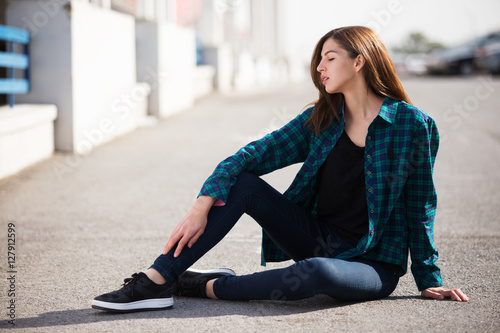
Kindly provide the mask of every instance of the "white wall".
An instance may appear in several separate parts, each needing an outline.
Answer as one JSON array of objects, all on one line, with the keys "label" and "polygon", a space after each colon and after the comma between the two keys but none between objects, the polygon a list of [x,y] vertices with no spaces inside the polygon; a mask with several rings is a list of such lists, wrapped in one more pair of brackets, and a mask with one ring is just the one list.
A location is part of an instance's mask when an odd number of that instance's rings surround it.
[{"label": "white wall", "polygon": [[[139,100],[147,97],[147,91],[136,86],[135,29],[135,22],[133,16],[127,15],[79,2],[74,2],[72,6],[71,23],[71,39],[73,98],[74,132],[75,152],[84,153],[90,141],[93,145],[98,145],[135,128],[136,110]],[[103,121],[111,123],[109,130],[100,127]]]},{"label": "white wall", "polygon": [[55,105],[37,105],[17,104],[13,107],[5,106],[0,106],[0,179],[12,175],[26,167],[31,165],[52,155],[54,148],[54,129],[53,122],[57,115],[57,111]]},{"label": "white wall", "polygon": [[161,108],[161,115],[166,116],[189,107],[194,103],[193,78],[196,65],[196,52],[195,35],[194,30],[186,28],[182,28],[166,22],[160,22],[158,25],[158,41],[159,63],[158,72],[162,78],[159,87],[159,101]]},{"label": "white wall", "polygon": [[73,151],[73,115],[72,111],[73,101],[71,73],[71,25],[69,12],[64,7],[69,1],[11,1],[7,8],[7,25],[23,28],[30,32],[30,48],[31,52],[30,61],[31,76],[30,81],[30,93],[25,95],[16,95],[16,103],[56,104],[58,111],[58,116],[55,122],[55,146],[56,150]]},{"label": "white wall", "polygon": [[[302,23],[298,24],[302,18],[299,6],[299,0],[278,0],[278,14],[281,18],[279,24],[279,34],[277,38],[280,42],[281,49],[280,51],[286,59],[288,80],[292,82],[300,82],[309,78],[308,72],[309,59],[314,49],[309,49],[305,50],[301,43],[306,38],[314,39],[317,36],[307,36]],[[306,53],[306,60],[302,57]]]},{"label": "white wall", "polygon": [[135,33],[135,22],[132,16],[101,8],[83,1],[58,1],[54,0],[32,1],[12,1],[7,9],[7,24],[28,29],[32,35],[30,64],[32,89],[28,95],[17,95],[16,100],[20,103],[45,103],[56,104],[59,113],[55,126],[55,146],[57,150],[86,153],[94,147],[135,128],[139,120],[145,113],[144,101],[150,91],[148,85],[136,84]]},{"label": "white wall", "polygon": [[140,81],[148,82],[152,89],[149,99],[149,114],[160,117],[165,117],[190,107],[194,102],[195,93],[193,84],[194,74],[196,66],[196,52],[195,35],[193,29],[179,27],[167,22],[137,22],[136,26],[137,34],[137,76]]},{"label": "white wall", "polygon": [[205,46],[203,50],[203,58],[206,64],[212,65],[215,69],[215,86],[219,92],[225,93],[229,93],[233,88],[233,71],[234,67],[233,60],[232,48],[230,44],[224,44],[216,47]]},{"label": "white wall", "polygon": [[157,117],[160,115],[160,111],[158,87],[160,80],[158,73],[158,28],[157,23],[152,22],[138,21],[136,24],[136,46],[137,68],[137,76],[141,81],[148,82],[152,89],[148,101],[148,113]]}]

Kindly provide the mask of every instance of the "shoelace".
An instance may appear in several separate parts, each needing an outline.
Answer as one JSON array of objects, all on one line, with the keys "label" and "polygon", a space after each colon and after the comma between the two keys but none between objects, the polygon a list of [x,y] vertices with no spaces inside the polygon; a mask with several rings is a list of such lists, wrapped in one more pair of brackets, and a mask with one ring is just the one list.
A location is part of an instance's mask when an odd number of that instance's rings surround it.
[{"label": "shoelace", "polygon": [[124,279],[123,288],[121,289],[131,289],[131,296],[133,296],[135,288],[134,289],[135,285],[139,279],[139,274],[135,273],[134,273],[131,278],[128,278]]}]

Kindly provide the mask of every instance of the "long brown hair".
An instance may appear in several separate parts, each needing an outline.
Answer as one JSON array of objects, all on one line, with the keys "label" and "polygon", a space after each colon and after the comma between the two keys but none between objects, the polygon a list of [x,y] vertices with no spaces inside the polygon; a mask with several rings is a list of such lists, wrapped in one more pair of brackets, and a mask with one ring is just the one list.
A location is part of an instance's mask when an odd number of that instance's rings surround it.
[{"label": "long brown hair", "polygon": [[386,97],[411,103],[396,73],[395,67],[386,48],[380,39],[374,31],[366,27],[360,26],[348,26],[335,29],[327,33],[318,41],[312,56],[310,70],[313,82],[319,92],[319,99],[314,103],[314,111],[307,122],[314,132],[318,134],[330,126],[333,121],[339,119],[338,111],[343,100],[343,96],[340,92],[331,94],[326,91],[317,68],[321,60],[321,54],[324,43],[330,38],[335,40],[348,54],[353,59],[361,54],[365,59],[365,63],[363,69],[364,76],[368,86],[375,94],[381,97]]}]

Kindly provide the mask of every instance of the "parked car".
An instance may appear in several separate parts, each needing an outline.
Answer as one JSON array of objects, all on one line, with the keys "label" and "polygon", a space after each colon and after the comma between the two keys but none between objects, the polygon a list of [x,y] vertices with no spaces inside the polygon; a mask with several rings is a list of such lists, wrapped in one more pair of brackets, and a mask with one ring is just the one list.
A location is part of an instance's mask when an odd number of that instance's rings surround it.
[{"label": "parked car", "polygon": [[494,37],[490,39],[484,44],[482,48],[478,50],[478,56],[475,61],[476,67],[486,70],[492,74],[500,74],[500,33]]},{"label": "parked car", "polygon": [[420,53],[416,54],[411,54],[405,57],[404,62],[405,67],[408,73],[415,75],[422,75],[427,73],[427,68],[426,55],[423,53]]},{"label": "parked car", "polygon": [[477,63],[476,59],[483,54],[485,45],[490,41],[500,38],[500,32],[495,32],[475,39],[463,44],[454,47],[437,49],[430,53],[427,59],[427,69],[430,74],[452,74],[471,75],[477,68]]}]

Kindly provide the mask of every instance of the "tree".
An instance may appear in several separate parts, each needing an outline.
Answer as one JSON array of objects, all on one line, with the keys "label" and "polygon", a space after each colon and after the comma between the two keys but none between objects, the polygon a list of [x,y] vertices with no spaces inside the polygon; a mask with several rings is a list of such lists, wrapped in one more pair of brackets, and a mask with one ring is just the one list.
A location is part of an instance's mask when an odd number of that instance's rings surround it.
[{"label": "tree", "polygon": [[405,54],[410,54],[427,53],[437,48],[443,47],[443,45],[439,42],[434,41],[430,41],[423,33],[419,32],[411,32],[401,44],[401,46],[393,48],[395,52]]}]

